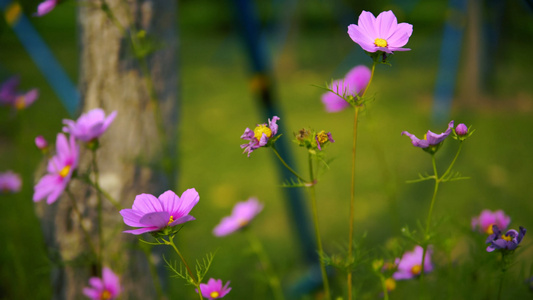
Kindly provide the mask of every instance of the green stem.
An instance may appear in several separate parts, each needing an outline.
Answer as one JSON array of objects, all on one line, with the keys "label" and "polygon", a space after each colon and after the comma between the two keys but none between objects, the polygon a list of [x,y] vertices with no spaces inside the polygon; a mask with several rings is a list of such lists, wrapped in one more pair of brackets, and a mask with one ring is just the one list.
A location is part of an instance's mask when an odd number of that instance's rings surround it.
[{"label": "green stem", "polygon": [[[278,158],[285,167],[294,175],[300,180],[305,183],[309,182],[303,178],[292,169],[283,159],[280,155],[277,150],[273,145],[272,147],[271,147]],[[312,181],[311,182],[312,184]]]},{"label": "green stem", "polygon": [[[102,199],[101,194],[97,192],[97,212],[98,234],[98,265],[100,268],[103,264],[103,218]],[[98,171],[97,162],[96,149],[92,149],[92,165],[94,177],[94,181],[97,186],[99,186]],[[99,275],[102,271],[98,269],[97,271]]]},{"label": "green stem", "polygon": [[118,210],[122,210],[122,206],[118,203],[118,201],[114,199],[111,195],[101,188],[97,182],[93,182],[89,177],[86,182],[94,188],[95,188],[96,191],[102,195],[107,199],[108,199],[111,204]]},{"label": "green stem", "polygon": [[[315,184],[308,187],[310,191],[312,208],[315,234],[317,241],[318,250],[319,254],[319,260],[321,271],[324,288],[326,300],[330,300],[331,298],[329,283],[326,270],[325,265],[323,261],[323,255],[324,253],[320,235],[319,225],[317,204],[316,197]],[[309,153],[309,175],[312,183],[314,181],[314,176],[312,159],[312,155],[313,154]]]},{"label": "green stem", "polygon": [[498,289],[498,295],[497,299],[500,300],[501,298],[503,288],[504,276],[506,272],[507,268],[507,264],[506,260],[505,253],[503,250],[501,253],[502,269]]},{"label": "green stem", "polygon": [[446,177],[451,171],[461,151],[463,144],[463,143],[461,140],[458,149],[454,158],[451,163],[447,169],[441,177],[441,179],[446,178]]},{"label": "green stem", "polygon": [[250,243],[251,248],[255,252],[264,271],[268,279],[269,284],[273,292],[275,299],[280,300],[285,299],[282,290],[280,281],[278,277],[274,271],[271,263],[261,243],[258,238],[249,231],[250,230],[244,229]]},{"label": "green stem", "polygon": [[[351,186],[350,209],[349,231],[348,252],[348,259],[351,263],[353,254],[353,243],[354,225],[355,203],[355,176],[356,154],[358,121],[358,117],[360,106],[355,106],[353,130],[352,158],[351,177]],[[348,299],[352,300],[352,271],[353,270],[349,269],[347,275],[347,285]],[[377,62],[374,60],[371,70],[371,75],[368,83],[360,98],[363,98],[368,90],[374,76],[374,73]]]},{"label": "green stem", "polygon": [[387,300],[389,299],[388,294],[388,290],[386,284],[386,280],[384,276],[380,274],[380,279],[382,287],[383,293],[383,300]]},{"label": "green stem", "polygon": [[423,252],[421,270],[420,278],[423,279],[425,271],[424,272],[425,261],[427,250],[429,245],[428,240],[432,214],[438,190],[439,184],[442,178],[439,178],[437,170],[435,157],[432,153],[432,162],[434,173],[435,183],[434,190],[426,222],[425,232],[424,232]]},{"label": "green stem", "polygon": [[195,277],[192,272],[189,266],[181,253],[173,242],[174,236],[169,236],[169,240],[162,239],[164,243],[164,244],[169,245],[173,248],[176,253],[177,253],[185,267],[191,279],[192,283],[196,288],[198,291],[199,296],[201,300],[203,300],[201,290],[199,286],[200,284]]}]

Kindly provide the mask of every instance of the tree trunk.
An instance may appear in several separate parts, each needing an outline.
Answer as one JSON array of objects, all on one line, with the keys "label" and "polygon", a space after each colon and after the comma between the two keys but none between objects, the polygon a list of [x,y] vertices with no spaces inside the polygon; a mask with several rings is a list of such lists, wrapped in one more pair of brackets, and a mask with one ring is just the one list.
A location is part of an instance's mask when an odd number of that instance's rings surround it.
[{"label": "tree trunk", "polygon": [[[130,208],[136,195],[142,193],[149,193],[157,196],[175,184],[173,176],[165,176],[157,160],[166,153],[175,153],[167,143],[164,150],[160,132],[164,132],[167,141],[175,140],[176,108],[176,36],[175,31],[176,1],[138,0],[106,0],[118,23],[127,31],[131,28],[142,30],[162,43],[162,47],[146,57],[147,65],[154,83],[154,89],[162,112],[158,118],[156,107],[150,100],[149,84],[143,74],[143,67],[133,53],[128,32],[124,36],[119,28],[99,6],[100,1],[90,1],[79,6],[79,22],[81,55],[80,76],[80,90],[83,102],[83,112],[99,107],[104,109],[108,114],[115,110],[119,113],[113,123],[100,139],[100,147],[97,153],[100,186],[119,202],[123,208]],[[41,217],[46,240],[50,250],[61,264],[54,264],[52,275],[52,284],[54,288],[54,299],[82,299],[82,288],[88,285],[88,278],[95,275],[100,276],[98,268],[86,263],[85,255],[89,247],[80,225],[80,219],[65,193],[55,204],[49,206],[43,202],[37,205],[38,213]],[[122,233],[124,227],[120,211],[103,198],[103,265],[111,268],[121,279],[122,299],[155,299],[156,292],[145,254],[137,247],[136,236]],[[78,180],[72,180],[70,187],[82,216],[82,223],[92,237],[93,244],[98,249],[97,192]],[[78,170],[82,173],[89,169],[91,152],[82,146],[82,158]],[[165,130],[158,131],[158,121]]]}]

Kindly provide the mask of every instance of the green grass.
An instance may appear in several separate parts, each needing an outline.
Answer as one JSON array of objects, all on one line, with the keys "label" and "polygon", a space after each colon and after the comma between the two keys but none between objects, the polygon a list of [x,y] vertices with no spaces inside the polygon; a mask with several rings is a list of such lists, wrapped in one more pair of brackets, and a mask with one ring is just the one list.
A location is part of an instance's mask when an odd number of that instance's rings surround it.
[{"label": "green grass", "polygon": [[[226,14],[219,16],[210,8],[185,1],[180,9],[180,54],[181,97],[179,155],[180,163],[178,193],[193,186],[200,192],[201,201],[192,213],[197,220],[187,225],[180,234],[178,242],[188,260],[201,259],[205,253],[219,249],[208,276],[232,281],[233,289],[227,299],[270,299],[270,292],[258,271],[257,259],[249,252],[246,240],[239,234],[220,239],[211,236],[212,229],[236,202],[255,196],[265,203],[265,209],[250,227],[262,240],[286,286],[296,283],[306,271],[279,186],[283,179],[276,177],[277,161],[269,149],[259,149],[248,158],[241,153],[239,137],[246,128],[265,121],[249,88],[249,76],[246,56]],[[412,147],[408,138],[399,135],[404,129],[421,136],[427,129],[441,133],[448,123],[431,124],[431,103],[438,62],[442,11],[419,7],[411,14],[404,12],[401,20],[413,23],[416,30],[408,45],[413,51],[395,55],[392,66],[378,66],[369,94],[376,98],[361,115],[356,178],[356,236],[367,234],[366,249],[381,249],[401,236],[400,228],[405,225],[415,228],[418,220],[425,221],[432,190],[431,182],[405,184],[406,180],[416,178],[417,174],[431,171],[430,157],[419,149]],[[479,261],[490,259],[483,246],[483,238],[473,243],[469,229],[470,219],[484,208],[505,210],[512,218],[511,227],[532,228],[530,176],[533,164],[531,139],[533,88],[529,83],[533,57],[513,55],[525,48],[523,39],[506,37],[493,69],[491,91],[477,107],[468,107],[458,91],[450,118],[474,126],[476,133],[466,143],[455,169],[472,179],[442,185],[436,203],[435,219],[449,220],[438,231],[443,235],[439,245],[453,245],[452,261],[464,262],[467,267],[448,268],[448,259],[437,251],[439,274],[448,278],[463,278],[459,274],[468,274],[468,245],[477,245]],[[328,147],[328,156],[334,159],[317,188],[322,236],[326,251],[330,253],[337,251],[336,245],[345,243],[347,236],[352,116],[350,111],[333,114],[324,113],[320,99],[321,89],[314,87],[344,75],[354,64],[370,64],[370,60],[347,37],[343,26],[330,23],[327,15],[328,30],[304,27],[295,22],[283,47],[272,47],[276,96],[284,117],[280,121],[287,130],[282,138],[291,139],[294,131],[307,126],[332,132],[336,142]],[[42,236],[31,199],[34,171],[41,162],[40,154],[33,146],[33,138],[41,133],[51,142],[61,127],[61,119],[68,116],[59,101],[10,31],[3,29],[0,41],[1,80],[14,73],[20,74],[23,88],[40,87],[41,98],[25,112],[15,115],[3,108],[0,112],[0,154],[3,158],[0,171],[12,169],[23,174],[24,188],[20,194],[0,195],[0,295],[0,299],[50,298],[49,266],[42,243]],[[75,35],[74,6],[64,5],[48,17],[33,21],[71,77],[76,79],[78,54]],[[480,277],[488,282],[475,286],[486,290],[478,295],[468,288],[474,285],[450,280],[443,284],[430,275],[429,284],[443,293],[438,298],[483,299],[497,281],[497,272]],[[521,264],[517,264],[507,282],[507,290],[523,297],[526,292],[522,283]],[[416,281],[400,282],[392,297],[402,299],[419,286]],[[445,167],[454,154],[456,144],[449,140],[439,154],[439,166]],[[190,288],[178,279],[169,278],[169,287],[174,295],[190,294]],[[532,261],[530,236],[526,236],[520,257],[527,271]],[[296,158],[295,168],[306,174],[306,152],[293,147]],[[316,3],[309,15],[302,3],[302,24],[312,23],[317,14]],[[211,15],[211,22],[194,17],[197,8]],[[372,277],[365,274],[361,279],[373,286]],[[461,294],[447,293],[454,283]],[[363,297],[371,299],[377,295],[362,292]],[[163,191],[145,191],[156,195]],[[341,280],[333,286],[343,286]]]}]

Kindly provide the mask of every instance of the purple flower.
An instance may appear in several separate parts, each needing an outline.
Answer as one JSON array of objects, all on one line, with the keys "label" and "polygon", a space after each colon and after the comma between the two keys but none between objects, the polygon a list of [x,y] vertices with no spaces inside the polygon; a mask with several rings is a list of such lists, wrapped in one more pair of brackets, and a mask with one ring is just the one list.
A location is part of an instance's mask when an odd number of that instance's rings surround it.
[{"label": "purple flower", "polygon": [[358,25],[352,24],[348,26],[348,33],[351,39],[362,47],[365,51],[374,53],[375,52],[380,51],[388,53],[393,53],[393,51],[408,51],[408,48],[402,48],[408,42],[413,30],[413,25],[406,23],[402,23],[398,24],[397,19],[392,11],[386,11],[379,14],[376,19],[372,13],[364,11],[359,15]]},{"label": "purple flower", "polygon": [[69,120],[64,118],[63,123],[67,126],[63,127],[63,131],[71,134],[77,139],[85,142],[89,142],[101,136],[105,132],[116,116],[117,112],[113,111],[110,115],[106,117],[103,109],[96,108],[80,116],[77,121]]},{"label": "purple flower", "polygon": [[504,231],[510,223],[511,219],[501,210],[493,212],[485,208],[478,217],[474,217],[471,222],[472,230],[476,230],[482,233],[493,234],[493,225],[496,225]]},{"label": "purple flower", "polygon": [[243,153],[248,153],[247,157],[256,149],[267,145],[270,139],[276,135],[278,130],[278,125],[275,123],[281,118],[274,116],[272,120],[268,119],[268,126],[266,123],[262,124],[258,124],[256,128],[253,131],[247,127],[240,139],[249,140],[249,144],[241,144],[241,148],[244,149]]},{"label": "purple flower", "polygon": [[11,171],[5,171],[7,172],[0,173],[0,193],[15,193],[21,191],[22,181],[19,175]]},{"label": "purple flower", "polygon": [[495,250],[506,250],[511,251],[516,249],[522,240],[526,233],[526,229],[521,226],[519,228],[519,232],[513,229],[509,230],[503,235],[497,225],[493,225],[493,230],[492,228],[493,233],[487,238],[486,242],[491,244],[486,248],[487,252],[491,252]]},{"label": "purple flower", "polygon": [[35,138],[35,144],[38,149],[42,150],[46,150],[48,147],[48,143],[45,138],[41,135],[40,135]]},{"label": "purple flower", "polygon": [[53,10],[56,6],[58,4],[59,0],[45,0],[38,5],[36,14],[35,12],[34,15],[35,16],[40,17],[47,14]]},{"label": "purple flower", "polygon": [[345,100],[336,94],[350,96],[362,95],[370,80],[371,74],[370,69],[363,65],[358,65],[348,72],[343,80],[334,80],[329,88],[337,93],[329,92],[322,94],[322,101],[327,112],[337,112],[349,107],[350,104]]},{"label": "purple flower", "polygon": [[48,163],[47,170],[48,174],[42,177],[41,179],[34,188],[33,202],[38,202],[47,197],[47,203],[51,204],[57,200],[67,186],[71,178],[73,171],[78,167],[79,152],[79,148],[75,141],[74,137],[70,136],[68,140],[64,134],[58,133],[56,141],[56,155],[51,158]]},{"label": "purple flower", "polygon": [[214,228],[213,233],[214,235],[219,237],[228,235],[248,225],[251,220],[263,209],[263,205],[255,198],[251,198],[246,201],[241,202],[237,203],[234,207],[231,215],[223,218],[219,224]]},{"label": "purple flower", "polygon": [[230,286],[229,288],[230,281],[228,281],[223,287],[221,279],[216,280],[210,277],[207,284],[200,284],[200,289],[203,296],[210,300],[217,299],[221,298],[228,294],[231,290]]},{"label": "purple flower", "polygon": [[168,227],[171,227],[196,219],[188,214],[199,201],[199,196],[196,190],[193,188],[187,190],[179,197],[173,192],[169,190],[164,193],[157,198],[149,194],[141,194],[136,196],[133,204],[132,209],[124,209],[120,211],[125,224],[132,227],[141,227],[137,229],[124,231],[126,233],[131,233],[137,235],[147,232],[153,232],[161,230]]},{"label": "purple flower", "polygon": [[17,109],[21,110],[31,105],[38,98],[39,94],[38,89],[32,89],[25,93],[19,92],[17,88],[20,83],[18,76],[13,76],[2,84],[0,87],[0,104],[13,107]]},{"label": "purple flower", "polygon": [[83,294],[92,300],[112,300],[117,298],[121,291],[121,285],[120,287],[119,277],[115,274],[108,268],[104,266],[102,273],[102,278],[96,277],[90,277],[89,282],[90,287],[83,288]]},{"label": "purple flower", "polygon": [[[421,265],[422,265],[423,248],[417,245],[412,252],[408,252],[404,253],[401,259],[397,258],[395,262],[397,266],[397,271],[393,274],[393,278],[397,280],[411,279],[417,276],[421,273],[422,269]],[[424,263],[424,272],[426,273],[432,271],[433,267],[431,261],[431,249],[428,249],[426,255]]]},{"label": "purple flower", "polygon": [[327,133],[323,130],[316,134],[315,138],[315,142],[316,140],[318,150],[322,150],[321,147],[321,145],[323,145],[330,141],[332,143],[336,141],[334,141],[330,132],[327,132]]},{"label": "purple flower", "polygon": [[432,146],[436,146],[445,140],[447,136],[451,133],[454,126],[454,122],[453,120],[449,122],[447,130],[443,133],[439,134],[436,134],[428,130],[426,134],[423,139],[419,139],[414,135],[406,131],[402,131],[401,135],[406,135],[412,139],[412,143],[415,147],[426,148]]}]

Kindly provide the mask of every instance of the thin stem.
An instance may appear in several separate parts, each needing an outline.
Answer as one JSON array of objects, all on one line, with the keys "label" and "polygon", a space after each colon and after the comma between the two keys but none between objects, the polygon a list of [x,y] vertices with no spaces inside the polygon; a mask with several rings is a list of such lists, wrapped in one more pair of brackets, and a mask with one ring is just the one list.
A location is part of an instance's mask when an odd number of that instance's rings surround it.
[{"label": "thin stem", "polygon": [[461,151],[463,144],[462,140],[459,145],[458,149],[454,158],[451,163],[447,169],[441,177],[441,179],[446,178],[447,175],[451,172],[452,168],[456,161]]},{"label": "thin stem", "polygon": [[[103,263],[103,216],[102,199],[101,194],[97,192],[97,212],[98,234],[98,257],[99,261],[98,266],[102,267]],[[99,183],[98,176],[98,169],[97,162],[96,149],[92,149],[92,165],[94,177],[94,181],[97,186],[99,186],[98,181]],[[101,270],[98,269],[97,272],[101,274]]]},{"label": "thin stem", "polygon": [[78,217],[81,229],[84,234],[87,243],[93,254],[97,255],[95,248],[93,244],[90,236],[83,224],[83,220],[82,215],[77,206],[77,204],[71,191],[70,191],[67,186],[66,192],[68,196],[72,203],[73,208]]},{"label": "thin stem", "polygon": [[204,300],[203,299],[200,287],[199,286],[200,284],[195,277],[192,272],[189,266],[181,253],[173,242],[174,236],[169,236],[169,240],[162,239],[165,244],[169,245],[173,248],[180,258],[182,262],[186,268],[192,281],[192,284],[197,288],[200,299]]},{"label": "thin stem", "polygon": [[[326,299],[327,300],[331,299],[330,289],[329,287],[329,283],[326,270],[323,260],[323,248],[320,235],[319,225],[317,204],[316,197],[315,185],[311,185],[309,188],[311,199],[312,208],[315,233],[317,241],[317,245],[319,254],[319,260],[321,271],[324,288]],[[309,153],[309,174],[312,183],[314,180],[314,176],[312,159],[312,155],[313,154]]]},{"label": "thin stem", "polygon": [[118,201],[113,198],[109,193],[102,189],[101,188],[96,182],[94,182],[89,178],[87,181],[87,183],[96,189],[98,193],[99,193],[109,200],[109,201],[118,211],[122,210],[122,206],[118,203]]},{"label": "thin stem", "polygon": [[250,243],[251,248],[255,252],[264,271],[268,279],[269,284],[274,294],[275,299],[281,300],[285,299],[282,290],[280,281],[278,277],[275,273],[273,269],[272,265],[259,239],[248,230],[244,229]]},{"label": "thin stem", "polygon": [[[351,188],[350,209],[349,232],[348,256],[348,260],[351,262],[353,254],[353,245],[354,223],[355,201],[355,169],[356,155],[357,135],[357,131],[358,117],[360,106],[355,106],[353,130],[352,160],[351,177]],[[347,274],[347,285],[348,299],[352,300],[352,270],[350,269]],[[374,76],[374,73],[377,62],[374,60],[371,70],[371,75],[368,83],[366,87],[360,97],[363,98],[368,90]]]},{"label": "thin stem", "polygon": [[283,159],[280,155],[277,150],[273,145],[272,147],[271,147],[278,158],[285,167],[294,175],[300,180],[305,183],[307,183],[307,181],[294,171]]},{"label": "thin stem", "polygon": [[423,252],[421,270],[420,278],[423,279],[425,271],[424,272],[425,261],[427,250],[429,246],[427,242],[429,238],[428,236],[430,228],[432,214],[436,197],[438,190],[439,184],[442,178],[439,178],[437,171],[435,156],[432,154],[432,162],[434,173],[435,183],[434,190],[427,219],[426,224],[424,235]]},{"label": "thin stem", "polygon": [[383,300],[387,300],[389,299],[388,294],[388,290],[386,284],[386,280],[383,275],[380,274],[380,279],[382,287],[383,293]]}]

